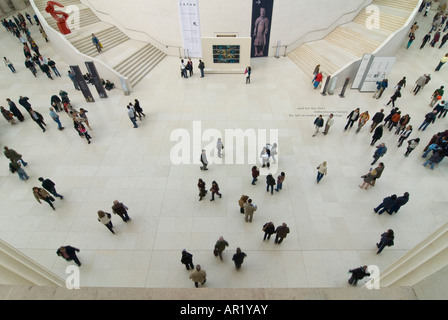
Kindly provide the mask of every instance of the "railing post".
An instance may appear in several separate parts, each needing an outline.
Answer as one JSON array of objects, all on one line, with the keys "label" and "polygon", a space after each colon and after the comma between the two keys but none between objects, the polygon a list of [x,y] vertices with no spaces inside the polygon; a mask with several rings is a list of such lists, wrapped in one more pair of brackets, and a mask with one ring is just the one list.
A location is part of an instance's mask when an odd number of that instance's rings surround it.
[{"label": "railing post", "polygon": [[338,95],[342,98],[344,98],[344,95],[349,82],[350,78],[346,78],[345,82],[344,83],[343,87],[340,94]]},{"label": "railing post", "polygon": [[324,87],[321,93],[324,96],[328,95],[327,94],[326,92],[328,88],[329,82],[331,77],[332,76],[328,75],[325,82]]}]

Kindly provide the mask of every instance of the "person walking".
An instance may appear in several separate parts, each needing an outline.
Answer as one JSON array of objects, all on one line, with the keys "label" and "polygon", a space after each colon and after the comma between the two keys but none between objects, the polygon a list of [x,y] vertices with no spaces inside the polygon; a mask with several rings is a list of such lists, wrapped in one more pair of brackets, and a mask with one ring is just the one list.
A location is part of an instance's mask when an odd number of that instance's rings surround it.
[{"label": "person walking", "polygon": [[371,134],[376,127],[378,127],[376,126],[382,122],[385,116],[383,107],[379,112],[375,113],[375,114],[372,118],[372,123],[370,129]]},{"label": "person walking", "polygon": [[42,115],[38,112],[34,110],[31,110],[30,114],[32,118],[39,126],[43,131],[44,133],[46,130],[44,126],[46,126],[46,124]]},{"label": "person walking", "polygon": [[315,89],[317,89],[321,83],[323,79],[323,75],[322,72],[319,71],[315,77],[313,83],[314,90]]},{"label": "person walking", "polygon": [[395,92],[390,98],[389,102],[386,104],[385,104],[386,106],[390,104],[392,101],[392,107],[395,108],[395,103],[398,98],[401,97],[401,90],[399,89],[398,88]]},{"label": "person walking", "polygon": [[207,166],[209,163],[207,159],[206,151],[207,150],[203,149],[200,157],[200,162],[201,160],[202,166],[199,168],[203,171],[204,171],[208,170]]},{"label": "person walking", "polygon": [[53,107],[49,107],[50,112],[49,113],[50,117],[56,122],[58,126],[58,130],[64,130],[64,128],[61,123],[59,119],[59,116],[55,111]]},{"label": "person walking", "polygon": [[275,233],[275,229],[276,230],[273,222],[268,222],[264,224],[262,228],[262,231],[264,231],[264,234],[263,241],[268,240],[270,239],[271,235]]},{"label": "person walking", "polygon": [[324,176],[325,175],[327,174],[327,163],[328,162],[324,161],[317,167],[317,183],[319,183]]},{"label": "person walking", "polygon": [[192,58],[189,58],[186,65],[186,69],[188,70],[190,78],[191,76],[192,78],[193,72],[193,63],[191,59]]},{"label": "person walking", "polygon": [[246,203],[244,203],[243,208],[244,208],[245,220],[247,222],[252,222],[254,212],[257,210],[257,206],[256,205],[252,203],[252,199],[248,199]]},{"label": "person walking", "polygon": [[445,117],[448,112],[448,100],[447,102],[443,104],[443,107],[439,114],[438,118],[442,118],[441,117],[445,118]]},{"label": "person walking", "polygon": [[201,74],[201,78],[205,77],[204,76],[204,73],[205,65],[203,61],[201,60],[199,60],[199,64],[198,67],[200,70]]},{"label": "person walking", "polygon": [[382,234],[381,233],[381,238],[379,243],[376,244],[376,245],[378,249],[377,254],[380,254],[386,246],[393,246],[394,244],[394,240],[395,236],[393,231],[392,229],[388,229],[387,231]]},{"label": "person walking", "polygon": [[98,38],[96,37],[94,33],[92,33],[92,39],[91,37],[92,42],[96,48],[99,53],[103,52],[102,51],[103,46],[102,45]]},{"label": "person walking", "polygon": [[31,58],[27,58],[29,59],[26,59],[24,63],[25,67],[31,71],[35,78],[36,76],[37,78],[37,69],[36,71],[35,65]]},{"label": "person walking", "polygon": [[78,115],[79,119],[86,124],[90,131],[91,130],[93,129],[90,127],[89,120],[86,114],[87,114],[88,111],[82,108],[80,108]]},{"label": "person walking", "polygon": [[406,192],[403,195],[403,196],[398,197],[394,204],[392,206],[389,213],[391,216],[393,213],[397,213],[401,207],[405,205],[409,200],[410,195],[408,194],[410,193]]},{"label": "person walking", "polygon": [[190,253],[185,250],[187,249],[183,249],[181,253],[181,263],[185,265],[186,266],[186,270],[194,269],[195,268],[193,262],[193,255]]},{"label": "person walking", "polygon": [[413,91],[414,95],[416,95],[419,91],[421,89],[424,87],[427,80],[427,75],[425,74],[421,76],[416,80],[415,85]]},{"label": "person walking", "polygon": [[432,48],[433,47],[436,45],[440,38],[441,32],[440,34],[440,30],[437,30],[435,34],[434,35],[433,39],[430,44]]},{"label": "person walking", "polygon": [[6,158],[13,162],[17,162],[20,161],[23,166],[27,166],[28,163],[27,162],[23,160],[23,156],[17,152],[13,149],[11,149],[7,146],[4,146],[4,154]]},{"label": "person walking", "polygon": [[196,288],[200,287],[199,286],[199,282],[202,285],[204,285],[206,281],[206,277],[207,275],[205,271],[205,270],[202,269],[200,265],[196,265],[196,266],[195,270],[191,273],[189,277],[194,283]]},{"label": "person walking", "polygon": [[407,45],[406,44],[406,49],[410,49],[409,48],[415,39],[415,34],[411,34],[410,33],[409,38]]},{"label": "person walking", "polygon": [[424,120],[418,129],[420,132],[420,130],[425,131],[426,129],[430,124],[435,122],[436,118],[436,111],[432,111],[432,112],[427,113]]},{"label": "person walking", "polygon": [[380,99],[382,95],[385,90],[388,86],[388,79],[384,79],[380,81],[377,81],[376,83],[377,85],[377,89],[374,94],[373,98]]},{"label": "person walking", "polygon": [[370,116],[367,110],[365,112],[361,114],[358,120],[358,127],[356,131],[358,134],[361,129],[367,122],[370,118]]},{"label": "person walking", "polygon": [[240,208],[240,213],[243,214],[245,213],[244,206],[247,202],[249,198],[250,197],[246,195],[242,195],[239,200],[238,203],[238,204]]},{"label": "person walking", "polygon": [[206,187],[206,183],[201,179],[199,179],[197,184],[199,191],[199,201],[200,201],[206,196],[207,192]]},{"label": "person walking", "polygon": [[219,191],[219,186],[216,181],[212,181],[212,185],[210,191],[211,191],[212,199],[211,197],[210,201],[214,201],[214,196],[215,194],[219,195],[219,198],[222,198],[222,194]]},{"label": "person walking", "polygon": [[48,64],[47,62],[48,65],[53,71],[57,77],[61,77],[61,75],[58,70],[56,66],[56,62],[52,60],[49,57],[47,60]]},{"label": "person walking", "polygon": [[54,80],[51,74],[49,66],[46,64],[42,64],[40,65],[42,72],[44,72],[47,76],[47,77],[51,79],[52,80]]},{"label": "person walking", "polygon": [[388,128],[390,132],[398,123],[401,118],[401,111],[398,111],[394,113],[389,120],[388,124]]},{"label": "person walking", "polygon": [[385,168],[383,161],[382,163],[381,161],[375,169],[376,173],[373,178],[373,179],[370,184],[371,186],[375,186],[376,180],[380,178]]},{"label": "person walking", "polygon": [[55,201],[55,199],[43,188],[34,187],[32,188],[35,199],[41,204],[42,204],[41,200],[42,200],[48,203],[53,210],[56,210],[52,202],[53,201]]},{"label": "person walking", "polygon": [[115,234],[115,232],[113,228],[113,224],[111,220],[112,215],[101,210],[100,210],[97,212],[98,216],[98,221],[107,227],[111,232],[111,233]]},{"label": "person walking", "polygon": [[245,258],[247,257],[246,253],[242,252],[240,248],[239,247],[236,249],[236,253],[233,255],[232,259],[234,262],[237,271],[238,270],[241,268],[241,267]]},{"label": "person walking", "polygon": [[21,122],[25,121],[24,120],[24,116],[23,115],[17,107],[15,103],[8,98],[6,100],[9,106],[9,109],[14,116]]},{"label": "person walking", "polygon": [[444,35],[441,40],[441,45],[440,43],[439,49],[441,49],[448,40],[448,33]]},{"label": "person walking", "polygon": [[367,266],[361,266],[361,267],[354,269],[350,269],[349,272],[350,273],[352,274],[348,281],[349,284],[353,286],[356,286],[359,280],[362,280],[364,277],[369,276],[371,275],[369,274],[371,273],[367,272]]},{"label": "person walking", "polygon": [[181,73],[181,77],[186,78],[188,78],[187,73],[186,65],[183,59],[181,59],[180,67]]},{"label": "person walking", "polygon": [[91,144],[91,137],[88,132],[84,125],[83,124],[78,118],[74,118],[74,124],[77,131],[84,137],[85,137],[88,142],[88,144]]},{"label": "person walking", "polygon": [[273,194],[274,186],[276,183],[275,179],[273,178],[272,173],[269,173],[266,177],[266,183],[267,185],[266,190],[268,193],[270,188],[271,190],[271,195]]},{"label": "person walking", "polygon": [[219,159],[220,158],[222,158],[222,151],[224,148],[224,144],[223,146],[222,140],[223,139],[219,138],[217,140],[217,144],[216,146]]},{"label": "person walking", "polygon": [[386,143],[380,143],[377,147],[376,145],[376,149],[373,156],[374,160],[371,164],[372,165],[376,163],[376,162],[379,158],[384,156],[387,152],[387,148],[385,144]]},{"label": "person walking", "polygon": [[314,131],[313,137],[315,136],[317,136],[315,135],[319,133],[320,128],[322,128],[324,124],[323,116],[321,115],[320,115],[315,119],[314,123],[315,129],[315,133]]},{"label": "person walking", "polygon": [[56,197],[58,197],[62,200],[64,198],[62,195],[58,194],[55,188],[55,183],[49,179],[44,179],[43,177],[39,177],[38,180],[39,181],[42,183],[42,187]]},{"label": "person walking", "polygon": [[371,170],[366,174],[360,177],[363,178],[363,184],[358,186],[362,189],[363,187],[366,191],[371,184],[376,176],[377,172],[376,169],[372,169],[374,170]]},{"label": "person walking", "polygon": [[129,118],[133,124],[134,126],[134,128],[138,128],[138,126],[135,119],[135,112],[134,108],[131,104],[127,106],[128,111],[127,113]]},{"label": "person walking", "polygon": [[115,200],[113,201],[113,205],[111,208],[113,213],[119,215],[124,222],[129,222],[127,221],[131,220],[127,212],[128,208],[127,206],[117,200]]},{"label": "person walking", "polygon": [[379,213],[377,214],[380,215],[386,211],[387,213],[391,214],[391,210],[397,200],[397,195],[395,194],[392,195],[387,197],[386,196],[383,200],[377,207],[373,209],[375,213]]},{"label": "person walking", "polygon": [[17,123],[16,122],[13,116],[14,116],[11,111],[7,110],[2,106],[0,106],[0,108],[1,112],[4,117],[9,123],[13,125]]},{"label": "person walking", "polygon": [[405,154],[406,157],[417,147],[420,141],[420,138],[416,138],[408,141],[408,146],[406,151]]},{"label": "person walking", "polygon": [[429,33],[425,35],[422,41],[422,43],[420,47],[421,50],[424,46],[425,46],[427,42],[431,40],[431,33]]},{"label": "person walking", "polygon": [[408,125],[404,131],[403,130],[399,138],[398,143],[398,147],[401,147],[404,141],[409,138],[409,137],[413,130],[411,125]]},{"label": "person walking", "polygon": [[441,149],[435,152],[434,153],[424,164],[422,165],[426,167],[429,164],[432,171],[434,168],[435,164],[437,164],[441,162],[445,156],[445,151]]},{"label": "person walking", "polygon": [[15,68],[14,67],[13,63],[8,59],[5,56],[4,58],[4,62],[5,66],[6,66],[13,72],[11,73],[15,73],[17,72]]},{"label": "person walking", "polygon": [[257,166],[253,166],[251,170],[252,174],[252,183],[250,184],[255,185],[258,180],[259,174],[260,176],[260,172]]},{"label": "person walking", "polygon": [[245,70],[244,75],[245,73],[246,83],[246,84],[250,84],[251,71],[251,67],[249,65]]},{"label": "person walking", "polygon": [[282,190],[282,186],[284,182],[285,178],[285,173],[283,172],[281,172],[279,176],[277,178],[277,186],[275,190],[277,191],[275,192],[280,192],[278,191]]},{"label": "person walking", "polygon": [[134,102],[134,109],[137,116],[139,117],[140,121],[142,121],[142,117],[140,116],[146,117],[146,116],[143,112],[143,110],[138,99],[135,99]]},{"label": "person walking", "polygon": [[434,107],[434,104],[438,101],[442,100],[442,97],[444,93],[444,86],[439,87],[441,88],[435,90],[432,95],[432,98],[429,105],[430,107]]},{"label": "person walking", "polygon": [[19,177],[19,179],[25,181],[29,179],[29,177],[23,168],[20,161],[15,162],[11,161],[9,165],[9,168],[12,173],[17,173]]},{"label": "person walking", "polygon": [[329,130],[334,123],[334,115],[332,114],[330,114],[327,119],[325,124],[325,128],[323,134],[326,135],[327,135]]},{"label": "person walking", "polygon": [[396,135],[399,135],[403,133],[409,124],[411,118],[410,118],[409,114],[404,115],[406,116],[401,117],[397,125],[397,128],[395,132]]},{"label": "person walking", "polygon": [[360,110],[359,108],[355,108],[357,109],[351,111],[349,115],[347,117],[348,121],[344,129],[345,132],[348,128],[352,128],[353,124],[358,120],[360,114]]},{"label": "person walking", "polygon": [[214,250],[215,256],[219,256],[219,257],[221,261],[223,260],[222,253],[225,249],[225,247],[229,246],[228,242],[221,236],[215,244]]},{"label": "person walking", "polygon": [[76,254],[76,252],[80,252],[80,249],[70,246],[60,246],[56,252],[57,255],[63,258],[67,261],[72,261],[72,260],[79,266],[81,266],[81,263],[78,258]]},{"label": "person walking", "polygon": [[436,72],[440,71],[441,67],[447,62],[448,58],[448,54],[446,54],[439,62],[439,63],[436,68],[435,70]]},{"label": "person walking", "polygon": [[284,238],[286,238],[290,231],[290,230],[286,223],[282,223],[282,225],[278,226],[276,230],[275,231],[276,235],[275,240],[275,244],[280,244],[283,242]]}]

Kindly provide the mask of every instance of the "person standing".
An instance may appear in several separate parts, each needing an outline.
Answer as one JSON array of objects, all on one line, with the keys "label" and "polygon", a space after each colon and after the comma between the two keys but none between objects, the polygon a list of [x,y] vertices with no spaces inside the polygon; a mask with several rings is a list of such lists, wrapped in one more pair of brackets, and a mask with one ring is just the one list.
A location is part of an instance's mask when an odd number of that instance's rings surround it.
[{"label": "person standing", "polygon": [[358,122],[358,127],[356,131],[358,134],[361,129],[370,118],[370,116],[367,110],[365,112],[360,115]]},{"label": "person standing", "polygon": [[427,113],[424,120],[418,129],[419,130],[425,131],[426,129],[430,124],[435,122],[436,118],[436,111],[432,111],[432,112]]},{"label": "person standing", "polygon": [[44,179],[43,177],[39,177],[38,179],[41,183],[42,181],[42,187],[56,197],[59,197],[62,201],[63,197],[63,196],[57,193],[56,189],[55,188],[55,183],[49,179]]},{"label": "person standing", "polygon": [[181,73],[181,77],[188,78],[187,73],[186,65],[183,59],[181,59],[180,67]]},{"label": "person standing", "polygon": [[263,147],[262,152],[261,150],[260,156],[262,159],[262,168],[266,167],[266,165],[269,169],[270,165],[270,161],[269,163],[270,156],[270,152],[269,148],[265,147]]},{"label": "person standing", "polygon": [[406,116],[401,117],[399,121],[397,126],[397,130],[395,132],[396,135],[402,134],[406,129],[406,128],[409,124],[411,118],[410,118],[409,114],[404,115]]},{"label": "person standing", "polygon": [[440,163],[443,159],[445,156],[445,151],[442,149],[435,151],[433,155],[422,165],[426,167],[429,164],[432,171],[434,168],[435,164]]},{"label": "person standing", "polygon": [[196,288],[200,287],[199,286],[199,283],[201,283],[201,285],[204,285],[206,281],[206,277],[207,275],[205,271],[205,270],[202,269],[200,265],[197,265],[195,271],[191,273],[189,277],[194,283]]},{"label": "person standing", "polygon": [[328,132],[330,128],[334,123],[334,115],[332,114],[330,114],[327,119],[325,124],[325,128],[323,133],[324,135],[328,134]]},{"label": "person standing", "polygon": [[8,148],[10,147],[4,146],[4,154],[6,158],[11,159],[9,160],[13,162],[17,162],[19,161],[25,166],[27,166],[27,162],[24,161],[22,155],[18,153],[13,149]]},{"label": "person standing", "polygon": [[379,124],[382,122],[385,116],[384,113],[384,109],[382,108],[379,112],[375,113],[375,114],[372,118],[372,124],[370,128],[370,132],[372,133],[373,131],[377,126]]},{"label": "person standing", "polygon": [[228,242],[221,236],[216,243],[214,249],[215,255],[219,257],[221,261],[223,260],[222,253],[225,249],[225,247],[229,246]]},{"label": "person standing", "polygon": [[376,244],[376,245],[378,249],[377,254],[381,253],[383,249],[387,246],[393,246],[394,244],[394,237],[395,239],[394,233],[392,229],[389,229],[381,235],[381,237],[380,242]]},{"label": "person standing", "polygon": [[27,58],[29,59],[26,59],[24,63],[26,68],[30,70],[34,76],[35,77],[37,77],[37,71],[35,67],[35,65],[31,58]]},{"label": "person standing", "polygon": [[90,127],[88,118],[86,114],[88,111],[82,108],[80,108],[78,115],[79,119],[83,122],[86,123],[86,124],[90,131],[91,130],[93,129]]},{"label": "person standing", "polygon": [[415,96],[418,93],[420,89],[424,87],[427,80],[427,76],[425,73],[424,75],[420,76],[417,80],[414,87],[413,92]]},{"label": "person standing", "polygon": [[391,208],[389,214],[392,215],[393,213],[397,213],[401,207],[405,205],[409,200],[409,196],[410,196],[408,192],[404,192],[403,196],[398,197],[397,199]]},{"label": "person standing", "polygon": [[200,70],[201,74],[201,78],[205,77],[204,76],[204,73],[205,65],[203,61],[201,60],[199,60],[199,64],[198,67]]},{"label": "person standing", "polygon": [[135,111],[132,105],[128,105],[127,107],[128,111],[127,114],[134,126],[134,128],[138,128],[138,126],[135,119]]},{"label": "person standing", "polygon": [[439,63],[435,70],[436,72],[440,70],[443,65],[447,62],[448,58],[448,54],[446,54],[439,62]]},{"label": "person standing", "polygon": [[376,172],[376,173],[373,178],[373,179],[370,184],[372,185],[370,186],[374,186],[376,182],[376,180],[380,178],[385,168],[384,163],[380,162],[376,168],[374,169]]},{"label": "person standing", "polygon": [[115,200],[113,201],[113,205],[111,208],[114,214],[116,214],[120,216],[124,222],[128,222],[130,219],[130,218],[127,211],[128,209],[129,208],[122,203],[117,200]]},{"label": "person standing", "polygon": [[386,211],[387,213],[391,214],[391,210],[397,200],[397,195],[395,194],[392,195],[383,199],[382,203],[377,206],[378,207],[374,208],[374,212],[379,214],[380,215],[384,212]]},{"label": "person standing", "polygon": [[380,126],[376,127],[375,131],[372,137],[372,140],[370,145],[373,146],[376,142],[377,141],[382,137],[383,133],[383,125],[378,125]]},{"label": "person standing", "polygon": [[282,191],[282,186],[285,179],[285,174],[286,173],[282,172],[281,173],[277,178],[277,185],[276,190],[278,193],[281,189]]},{"label": "person standing", "polygon": [[408,141],[408,146],[406,151],[405,154],[406,157],[417,147],[421,139],[417,138]]},{"label": "person standing", "polygon": [[4,117],[9,123],[13,125],[16,124],[16,120],[15,122],[14,116],[11,111],[7,110],[2,106],[0,108],[1,112]]},{"label": "person standing", "polygon": [[378,81],[376,82],[377,86],[377,89],[375,93],[374,94],[373,98],[380,99],[382,95],[385,90],[388,86],[388,79],[383,79],[382,81]]},{"label": "person standing", "polygon": [[33,192],[34,196],[39,203],[42,204],[41,200],[42,200],[48,203],[53,210],[56,210],[52,202],[52,201],[56,200],[54,198],[50,196],[50,195],[45,189],[36,187],[33,187]]},{"label": "person standing", "polygon": [[114,234],[115,234],[115,231],[113,229],[113,224],[111,220],[112,215],[101,210],[100,210],[97,212],[98,216],[98,221],[102,223],[104,225]]},{"label": "person standing", "polygon": [[444,86],[442,86],[438,89],[437,89],[433,92],[431,101],[429,105],[430,107],[434,107],[434,105],[437,101],[441,100],[444,93]]},{"label": "person standing", "polygon": [[376,149],[373,156],[374,160],[371,164],[372,165],[376,163],[376,162],[379,158],[384,156],[387,152],[387,148],[385,144],[386,143],[380,143],[377,147],[376,145]]},{"label": "person standing", "polygon": [[48,65],[53,71],[57,77],[61,77],[61,75],[58,70],[56,66],[56,63],[52,60],[49,58],[48,59],[47,58],[48,62],[47,65],[48,63]]},{"label": "person standing", "polygon": [[193,269],[195,268],[193,262],[193,255],[185,250],[186,249],[183,249],[181,255],[181,263],[185,265],[187,270]]},{"label": "person standing", "polygon": [[201,179],[199,179],[197,184],[199,191],[199,201],[200,201],[206,196],[207,192],[206,187],[206,183]]},{"label": "person standing", "polygon": [[372,169],[374,170],[371,170],[366,174],[360,177],[363,178],[363,184],[358,186],[362,189],[364,188],[366,191],[368,188],[370,184],[371,186],[371,184],[374,179],[376,175],[377,174],[376,169]]},{"label": "person standing", "polygon": [[352,274],[348,281],[349,284],[355,286],[356,286],[358,281],[363,279],[364,277],[369,276],[370,276],[370,273],[367,272],[367,266],[361,266],[361,267],[354,269],[350,269],[349,272],[350,273]]},{"label": "person standing", "polygon": [[5,57],[4,58],[4,62],[5,66],[9,67],[12,72],[15,73],[16,73],[16,69],[15,69],[13,64],[10,60]]},{"label": "person standing", "polygon": [[441,43],[439,47],[440,50],[444,44],[448,41],[448,33],[446,34],[442,37]]},{"label": "person standing", "polygon": [[70,246],[62,246],[57,250],[56,254],[61,257],[65,259],[67,261],[72,261],[72,260],[79,266],[81,266],[81,263],[78,258],[76,254],[76,252],[78,252],[81,250],[80,249]]},{"label": "person standing", "polygon": [[250,184],[255,185],[256,185],[256,181],[258,181],[258,177],[260,174],[260,172],[257,166],[253,166],[252,169],[252,183]]},{"label": "person standing", "polygon": [[9,109],[14,116],[21,122],[25,121],[24,120],[24,116],[23,115],[17,107],[15,103],[8,98],[6,99],[7,103],[8,101]]},{"label": "person standing", "polygon": [[54,80],[52,76],[51,75],[49,66],[46,64],[41,64],[41,67],[40,65],[42,72],[44,72],[47,76],[47,77],[53,80]]},{"label": "person standing", "polygon": [[75,117],[74,119],[73,119],[76,130],[84,137],[85,137],[88,142],[88,144],[91,144],[91,136],[90,136],[82,122],[78,120],[79,119]]},{"label": "person standing", "polygon": [[345,132],[348,128],[352,128],[353,124],[358,120],[360,114],[360,110],[359,108],[355,108],[357,109],[351,111],[349,115],[347,117],[348,121],[344,129]]},{"label": "person standing", "polygon": [[18,99],[19,104],[23,106],[30,115],[32,108],[30,103],[28,102],[29,98],[27,97],[20,96],[19,101]]},{"label": "person standing", "polygon": [[216,181],[212,181],[212,185],[210,191],[211,191],[212,199],[211,197],[210,201],[214,201],[214,196],[215,194],[219,195],[219,198],[222,198],[222,194],[218,191],[220,190],[218,185]]},{"label": "person standing", "polygon": [[221,158],[222,158],[222,151],[224,147],[223,142],[222,144],[222,139],[220,138],[217,139],[217,144],[216,146],[218,154],[218,157]]},{"label": "person standing", "polygon": [[313,85],[314,89],[317,89],[322,81],[323,80],[323,76],[322,72],[319,71],[315,77],[314,80]]},{"label": "person standing", "polygon": [[193,73],[193,63],[191,59],[192,58],[189,58],[186,65],[186,68],[189,72],[189,76],[192,77]]},{"label": "person standing", "polygon": [[413,130],[411,125],[408,125],[404,131],[403,130],[399,138],[398,143],[398,147],[401,147],[404,141],[409,137]]},{"label": "person standing", "polygon": [[269,192],[269,187],[271,190],[271,195],[273,194],[274,186],[276,183],[276,182],[273,176],[272,177],[272,173],[269,173],[266,177],[266,182],[267,186],[266,191]]},{"label": "person standing", "polygon": [[313,137],[319,132],[320,128],[322,128],[324,124],[323,116],[321,115],[320,115],[315,119],[314,123],[315,127],[315,131],[313,135]]},{"label": "person standing", "polygon": [[238,204],[240,208],[240,213],[243,214],[245,213],[244,206],[247,202],[249,198],[250,197],[246,195],[242,195],[239,200],[238,203]]},{"label": "person standing", "polygon": [[236,253],[233,256],[232,261],[233,259],[236,269],[238,270],[240,269],[242,264],[244,260],[247,256],[244,252],[243,253],[239,247],[236,249]]},{"label": "person standing", "polygon": [[46,126],[43,116],[38,112],[33,110],[32,109],[30,113],[32,118],[35,121],[43,131],[44,133],[46,130],[44,126]]},{"label": "person standing", "polygon": [[290,231],[290,230],[286,223],[282,223],[282,225],[277,227],[276,232],[275,230],[276,235],[275,240],[275,244],[281,244],[285,237],[286,239],[287,235]]},{"label": "person standing", "polygon": [[246,84],[250,83],[248,84],[250,84],[251,68],[249,65],[245,70],[244,75],[245,73],[246,80]]},{"label": "person standing", "polygon": [[248,199],[246,203],[244,203],[243,208],[244,208],[245,220],[247,222],[252,222],[254,212],[257,210],[257,206],[256,205],[252,203],[252,199]]},{"label": "person standing", "polygon": [[92,39],[91,37],[92,42],[96,48],[99,53],[103,52],[102,51],[103,46],[102,45],[98,38],[96,37],[94,33],[92,33]]},{"label": "person standing", "polygon": [[203,149],[200,157],[200,162],[201,160],[202,166],[199,168],[203,171],[204,171],[208,170],[207,166],[209,162],[208,162],[207,158],[206,151],[207,150]]},{"label": "person standing", "polygon": [[388,128],[390,132],[391,131],[397,125],[401,118],[401,111],[396,111],[389,120],[388,124]]},{"label": "person standing", "polygon": [[53,107],[49,107],[50,112],[49,113],[50,117],[58,124],[58,129],[62,131],[64,128],[61,123],[59,119],[59,116],[55,111]]},{"label": "person standing", "polygon": [[270,239],[271,235],[275,233],[275,229],[276,230],[273,222],[268,222],[264,224],[262,228],[262,231],[264,231],[264,234],[263,241],[268,240]]},{"label": "person standing", "polygon": [[318,172],[317,173],[317,183],[319,183],[324,176],[325,175],[327,174],[327,163],[328,162],[324,161],[317,167]]}]

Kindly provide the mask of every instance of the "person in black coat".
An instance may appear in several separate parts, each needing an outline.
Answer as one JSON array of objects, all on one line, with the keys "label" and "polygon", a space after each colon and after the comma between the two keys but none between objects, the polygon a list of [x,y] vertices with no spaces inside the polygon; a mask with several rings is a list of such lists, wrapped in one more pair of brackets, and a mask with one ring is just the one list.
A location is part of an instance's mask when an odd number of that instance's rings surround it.
[{"label": "person in black coat", "polygon": [[349,270],[349,273],[352,273],[351,277],[348,281],[348,283],[354,286],[356,286],[358,281],[362,279],[367,276],[370,276],[370,273],[367,272],[367,266],[361,266],[361,267],[354,269]]},{"label": "person in black coat", "polygon": [[377,126],[374,133],[372,137],[372,140],[370,145],[373,146],[376,142],[377,141],[382,138],[383,132],[383,125],[378,125],[380,126]]},{"label": "person in black coat", "polygon": [[29,98],[27,97],[20,96],[19,101],[18,99],[19,104],[23,106],[26,110],[27,112],[31,114],[32,108],[30,103],[28,102]]},{"label": "person in black coat", "polygon": [[387,246],[393,246],[394,244],[394,233],[392,229],[389,229],[381,235],[381,237],[380,242],[376,244],[376,245],[378,249],[377,254],[381,253],[383,249]]},{"label": "person in black coat", "polygon": [[360,113],[360,109],[358,108],[356,109],[351,111],[349,115],[347,117],[348,121],[344,129],[345,130],[347,130],[350,126],[350,129],[357,120],[358,120]]},{"label": "person in black coat", "polygon": [[275,233],[275,227],[273,223],[274,222],[267,222],[269,223],[264,224],[262,229],[264,232],[264,236],[263,240],[264,242],[267,238],[269,240],[271,236],[271,235]]},{"label": "person in black coat", "polygon": [[391,195],[391,196],[384,198],[382,203],[374,209],[375,213],[377,213],[380,215],[385,211],[389,213],[392,208],[397,200],[397,195],[395,194]]},{"label": "person in black coat", "polygon": [[374,132],[373,131],[377,126],[378,124],[382,122],[385,116],[384,113],[384,109],[381,109],[380,111],[375,114],[372,118],[372,124],[370,130],[370,132]]},{"label": "person in black coat", "polygon": [[25,121],[24,120],[24,116],[23,115],[17,107],[15,103],[8,98],[8,99],[5,100],[8,102],[9,108],[13,115],[21,122]]},{"label": "person in black coat", "polygon": [[142,114],[145,118],[145,114],[144,114],[139,102],[136,98],[134,101],[134,108],[136,115],[137,116],[138,116],[141,121],[142,119]]},{"label": "person in black coat", "polygon": [[271,194],[273,194],[274,184],[275,186],[276,182],[271,173],[269,173],[266,178],[267,189],[266,187],[267,192],[269,192],[269,187],[271,190]]},{"label": "person in black coat", "polygon": [[403,196],[397,198],[396,202],[394,204],[391,208],[389,214],[392,215],[393,213],[397,213],[402,206],[406,204],[409,200],[409,193],[407,192],[406,191],[403,195]]},{"label": "person in black coat", "polygon": [[245,257],[247,256],[244,252],[243,253],[239,247],[238,249],[237,247],[236,252],[233,256],[232,261],[233,259],[236,269],[238,270],[240,269]]},{"label": "person in black coat", "polygon": [[48,191],[56,197],[59,197],[62,201],[63,197],[63,196],[57,193],[56,189],[55,188],[55,183],[49,179],[45,179],[41,177],[39,177],[38,179],[41,183],[42,181],[42,187]]},{"label": "person in black coat", "polygon": [[69,261],[73,260],[79,266],[81,266],[81,263],[78,258],[76,254],[76,252],[79,252],[80,250],[76,248],[69,246],[62,246],[56,251],[57,255],[62,257],[66,260]]},{"label": "person in black coat", "polygon": [[187,270],[193,269],[195,268],[193,262],[192,257],[193,259],[193,255],[185,250],[184,248],[182,252],[181,263],[185,265]]},{"label": "person in black coat", "polygon": [[31,109],[30,114],[32,118],[40,127],[43,131],[44,133],[46,130],[44,126],[46,126],[43,116],[38,112],[33,110],[32,110]]}]

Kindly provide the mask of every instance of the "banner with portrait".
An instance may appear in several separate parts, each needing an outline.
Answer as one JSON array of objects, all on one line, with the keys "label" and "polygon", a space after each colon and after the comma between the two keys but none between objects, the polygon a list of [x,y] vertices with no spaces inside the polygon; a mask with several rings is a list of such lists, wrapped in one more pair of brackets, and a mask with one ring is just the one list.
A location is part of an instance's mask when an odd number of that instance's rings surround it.
[{"label": "banner with portrait", "polygon": [[201,38],[199,18],[199,11],[198,0],[178,0],[180,22],[182,38],[183,42],[184,54],[186,57],[190,57],[201,58],[202,56]]},{"label": "banner with portrait", "polygon": [[253,0],[252,8],[252,12],[251,35],[252,39],[251,50],[251,57],[267,57],[269,52],[269,48],[270,30],[272,22],[273,0]]}]

